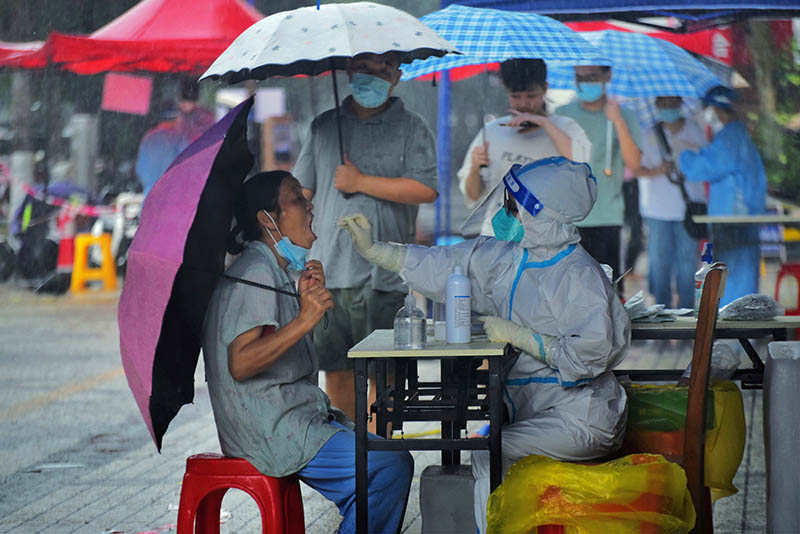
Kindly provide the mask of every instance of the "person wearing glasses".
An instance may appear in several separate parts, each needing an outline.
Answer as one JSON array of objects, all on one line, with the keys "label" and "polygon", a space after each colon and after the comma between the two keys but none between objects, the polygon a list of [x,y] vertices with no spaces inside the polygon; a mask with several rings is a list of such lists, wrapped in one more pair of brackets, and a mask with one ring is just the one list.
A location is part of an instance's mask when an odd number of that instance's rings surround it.
[{"label": "person wearing glasses", "polygon": [[599,262],[611,266],[615,277],[621,274],[622,228],[624,220],[624,198],[623,193],[624,167],[629,168],[635,176],[640,166],[641,152],[641,137],[638,120],[634,112],[620,107],[618,102],[607,97],[606,89],[612,75],[611,66],[575,66],[575,75],[578,99],[556,109],[556,113],[572,118],[583,128],[592,144],[591,156],[588,161],[597,180],[598,197],[592,212],[578,224],[582,246]]},{"label": "person wearing glasses", "polygon": [[[582,248],[576,223],[590,212],[597,196],[597,185],[588,165],[553,156],[524,166],[514,165],[492,191],[505,200],[492,218],[495,237],[482,236],[451,246],[426,247],[373,241],[369,220],[360,214],[343,217],[338,223],[349,231],[355,247],[366,259],[398,274],[410,287],[437,302],[445,301],[446,281],[456,265],[461,266],[471,282],[472,310],[480,314],[489,340],[510,343],[520,353],[504,362],[504,399],[509,418],[502,428],[503,469],[526,456],[537,454],[570,461],[592,460],[609,454],[621,446],[626,420],[627,395],[612,371],[622,360],[630,343],[630,320],[602,267]],[[489,452],[473,451],[475,521],[482,532],[486,532],[486,509],[489,493]]]},{"label": "person wearing glasses", "polygon": [[[591,150],[591,144],[582,128],[573,119],[555,114],[548,114],[546,109],[547,67],[542,59],[509,59],[500,64],[500,75],[507,93],[509,106],[508,115],[487,123],[474,139],[468,149],[462,165],[458,172],[459,186],[468,207],[473,208],[479,200],[498,183],[512,164],[525,164],[542,158],[559,155],[577,161],[588,161]],[[463,228],[466,235],[494,235],[491,220],[503,200],[499,196],[485,205],[484,216],[480,223]]]}]

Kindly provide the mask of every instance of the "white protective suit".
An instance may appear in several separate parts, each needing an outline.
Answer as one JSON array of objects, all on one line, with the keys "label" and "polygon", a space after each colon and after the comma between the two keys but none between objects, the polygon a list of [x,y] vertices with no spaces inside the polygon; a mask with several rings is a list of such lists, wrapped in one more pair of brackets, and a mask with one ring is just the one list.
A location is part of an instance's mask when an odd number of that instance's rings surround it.
[{"label": "white protective suit", "polygon": [[[564,460],[589,460],[609,454],[621,445],[627,414],[626,394],[611,371],[624,357],[630,341],[630,321],[601,266],[579,245],[580,238],[574,222],[584,219],[596,200],[596,182],[588,166],[559,157],[540,160],[522,167],[515,165],[498,187],[515,188],[515,178],[536,197],[537,215],[530,214],[516,195],[520,219],[525,232],[520,244],[483,236],[448,247],[403,246],[405,254],[400,274],[410,287],[437,302],[445,302],[445,284],[455,265],[461,265],[471,282],[473,312],[509,320],[528,329],[543,354],[521,353],[504,378],[505,400],[511,422],[502,428],[504,469],[525,456],[537,453]],[[481,532],[485,532],[485,517],[489,491],[489,459],[487,450],[472,453],[472,468],[475,479],[475,518]],[[390,247],[397,252],[400,245],[376,243],[374,249]]]}]

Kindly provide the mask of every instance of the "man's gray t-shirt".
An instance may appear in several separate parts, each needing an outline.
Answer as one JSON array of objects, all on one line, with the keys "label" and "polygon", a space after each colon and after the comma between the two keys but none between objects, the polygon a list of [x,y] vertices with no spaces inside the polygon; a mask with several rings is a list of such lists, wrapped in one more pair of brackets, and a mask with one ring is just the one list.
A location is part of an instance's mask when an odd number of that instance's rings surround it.
[{"label": "man's gray t-shirt", "polygon": [[[382,200],[363,194],[355,194],[347,198],[333,184],[335,170],[341,164],[335,111],[328,110],[312,121],[308,137],[298,157],[293,173],[303,187],[314,191],[314,216],[313,229],[318,237],[309,254],[325,264],[327,288],[351,288],[367,286],[383,291],[407,291],[399,276],[370,263],[358,254],[348,233],[337,226],[338,218],[362,212],[373,226],[373,239],[384,242],[413,243],[418,206]],[[404,177],[414,179],[438,191],[437,164],[433,134],[420,116],[405,109],[401,99],[393,97],[385,110],[365,120],[359,120],[352,111],[351,95],[340,106],[344,153],[364,174],[391,178]]]},{"label": "man's gray t-shirt", "polygon": [[[227,455],[248,459],[260,472],[269,476],[280,477],[295,473],[307,464],[338,428],[327,423],[335,417],[343,421],[343,413],[331,409],[328,397],[317,385],[318,361],[310,336],[306,335],[263,372],[243,381],[234,380],[228,368],[228,346],[239,335],[257,326],[272,325],[278,330],[299,315],[298,298],[227,280],[220,279],[209,303],[203,331],[203,349],[208,387],[222,451]],[[280,266],[268,246],[264,242],[246,242],[246,249],[225,273],[232,276],[295,292],[294,283]]]}]

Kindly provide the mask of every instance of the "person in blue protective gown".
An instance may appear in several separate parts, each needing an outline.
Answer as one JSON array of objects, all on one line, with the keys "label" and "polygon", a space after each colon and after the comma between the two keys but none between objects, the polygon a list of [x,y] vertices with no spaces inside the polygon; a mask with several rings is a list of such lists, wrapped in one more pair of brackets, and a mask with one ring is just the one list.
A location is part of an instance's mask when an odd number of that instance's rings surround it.
[{"label": "person in blue protective gown", "polygon": [[[679,165],[687,180],[695,182],[706,181],[710,183],[708,210],[709,215],[755,215],[764,213],[767,187],[765,170],[760,156],[744,124],[737,116],[734,106],[737,96],[733,90],[723,86],[716,86],[704,96],[703,101],[710,124],[716,132],[710,144],[697,151],[687,150],[679,154]],[[741,224],[712,225],[715,260],[727,263],[728,275],[724,294],[719,304],[724,305],[739,297],[759,291],[759,264],[760,256],[758,226]]]},{"label": "person in blue protective gown", "polygon": [[[516,164],[496,186],[505,190],[505,204],[492,219],[495,237],[483,236],[444,248],[374,242],[370,222],[361,214],[345,216],[339,222],[350,232],[357,250],[368,260],[399,274],[409,286],[437,302],[445,302],[445,282],[458,264],[470,279],[473,311],[480,313],[490,340],[510,343],[521,352],[506,363],[504,398],[510,419],[502,429],[504,469],[527,455],[540,454],[563,460],[589,460],[607,455],[621,446],[626,419],[626,394],[611,371],[623,358],[630,343],[630,321],[600,264],[580,246],[580,236],[574,223],[586,217],[598,196],[596,182],[589,165],[554,156],[522,166]],[[485,532],[489,482],[489,459],[487,450],[472,453],[472,469],[475,480],[475,518],[481,532]]]}]

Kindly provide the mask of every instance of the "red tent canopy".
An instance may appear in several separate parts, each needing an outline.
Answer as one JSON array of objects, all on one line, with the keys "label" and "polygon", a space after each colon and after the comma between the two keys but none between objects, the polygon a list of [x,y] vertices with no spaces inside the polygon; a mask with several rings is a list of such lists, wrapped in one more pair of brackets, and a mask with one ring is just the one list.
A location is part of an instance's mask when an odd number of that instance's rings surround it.
[{"label": "red tent canopy", "polygon": [[44,67],[47,63],[48,49],[43,41],[21,42],[12,42],[0,41],[0,67],[4,67],[30,69]]},{"label": "red tent canopy", "polygon": [[144,0],[89,36],[66,35],[54,32],[47,40],[52,52],[52,61],[61,65],[65,69],[81,74],[93,74],[110,71],[126,72],[137,71],[164,72],[198,72],[207,68],[242,31],[263,17],[261,13],[241,0]]}]

